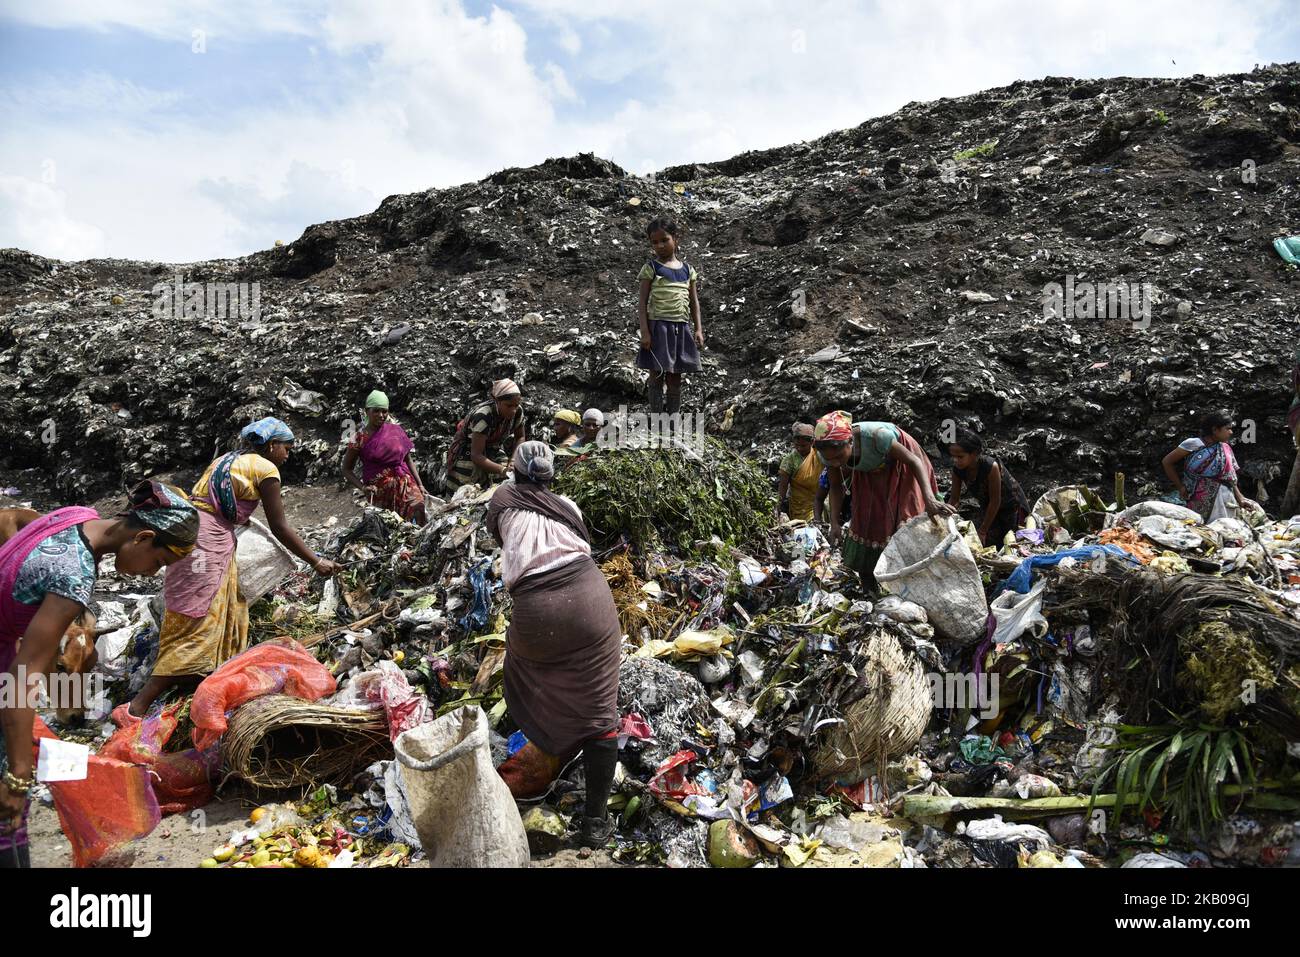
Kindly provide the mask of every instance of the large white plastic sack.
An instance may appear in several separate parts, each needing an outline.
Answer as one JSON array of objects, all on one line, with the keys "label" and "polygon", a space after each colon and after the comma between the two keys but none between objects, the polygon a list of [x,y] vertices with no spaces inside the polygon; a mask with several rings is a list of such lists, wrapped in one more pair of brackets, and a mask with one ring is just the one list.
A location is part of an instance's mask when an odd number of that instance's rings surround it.
[{"label": "large white plastic sack", "polygon": [[237,542],[235,559],[237,563],[240,595],[243,600],[251,604],[273,589],[289,574],[297,569],[297,562],[293,555],[274,537],[266,526],[252,518],[249,524],[236,529]]},{"label": "large white plastic sack", "polygon": [[946,525],[937,524],[927,515],[920,515],[902,524],[887,544],[875,567],[875,579],[885,590],[924,609],[930,623],[940,637],[962,645],[973,644],[984,635],[988,612],[981,576],[970,548],[958,530],[956,520],[950,518]]},{"label": "large white plastic sack", "polygon": [[432,867],[524,867],[530,862],[527,835],[510,791],[493,766],[489,743],[489,729],[485,713],[477,705],[459,708],[435,720],[404,731],[394,742],[395,757],[401,765],[401,779],[419,839]]}]

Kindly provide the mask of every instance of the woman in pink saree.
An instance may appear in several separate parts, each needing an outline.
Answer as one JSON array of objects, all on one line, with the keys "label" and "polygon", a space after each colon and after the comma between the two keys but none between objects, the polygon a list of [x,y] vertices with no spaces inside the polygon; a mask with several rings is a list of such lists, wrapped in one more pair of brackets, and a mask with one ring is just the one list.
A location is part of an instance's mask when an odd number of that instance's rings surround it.
[{"label": "woman in pink saree", "polygon": [[163,566],[180,561],[194,549],[200,518],[181,491],[155,482],[143,482],[130,492],[129,509],[112,518],[101,518],[93,508],[65,507],[18,522],[15,533],[0,545],[0,679],[19,693],[8,702],[0,701],[0,869],[29,866],[26,825],[29,790],[34,787],[33,746],[34,709],[28,706],[28,692],[40,675],[51,673],[65,629],[90,605],[100,559],[113,553],[118,573],[147,576],[156,574]]},{"label": "woman in pink saree", "polygon": [[[389,399],[382,391],[374,390],[366,399],[367,426],[348,445],[342,467],[345,480],[366,495],[373,505],[396,512],[404,519],[418,525],[426,524],[425,503],[426,492],[412,456],[413,442],[401,426],[389,419]],[[355,466],[359,458],[362,466],[361,478],[356,477]]]}]

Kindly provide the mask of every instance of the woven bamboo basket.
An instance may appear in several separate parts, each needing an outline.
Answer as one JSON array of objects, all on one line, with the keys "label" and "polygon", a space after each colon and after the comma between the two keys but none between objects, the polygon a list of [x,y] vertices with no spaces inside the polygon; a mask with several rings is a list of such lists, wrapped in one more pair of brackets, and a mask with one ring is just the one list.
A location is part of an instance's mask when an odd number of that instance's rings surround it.
[{"label": "woven bamboo basket", "polygon": [[861,781],[873,773],[883,773],[885,761],[908,752],[916,745],[929,722],[933,707],[933,695],[928,678],[919,658],[903,649],[896,637],[879,627],[863,640],[863,649],[854,666],[867,684],[867,693],[844,710],[842,722],[827,727],[813,754],[813,770],[817,780]]},{"label": "woven bamboo basket", "polygon": [[280,789],[348,784],[356,773],[373,762],[393,756],[383,711],[338,708],[285,695],[266,695],[239,707],[231,717],[220,748],[227,777],[236,776],[259,788]]}]

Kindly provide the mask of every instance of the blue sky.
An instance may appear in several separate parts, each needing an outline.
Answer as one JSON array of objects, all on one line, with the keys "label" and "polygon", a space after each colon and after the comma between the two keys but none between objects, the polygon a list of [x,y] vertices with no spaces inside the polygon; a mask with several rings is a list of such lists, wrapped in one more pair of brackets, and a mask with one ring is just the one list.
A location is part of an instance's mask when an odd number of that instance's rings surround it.
[{"label": "blue sky", "polygon": [[117,257],[182,262],[243,254],[295,239],[308,224],[369,212],[387,195],[475,180],[501,168],[591,149],[636,173],[806,139],[892,111],[908,101],[957,95],[1040,76],[1170,76],[1247,71],[1255,64],[1299,59],[1300,31],[1284,0],[973,0],[966,2],[808,0],[796,5],[770,0],[698,0],[686,5],[587,0],[524,0],[496,4],[471,0],[183,0],[0,0],[0,243],[63,259]]}]

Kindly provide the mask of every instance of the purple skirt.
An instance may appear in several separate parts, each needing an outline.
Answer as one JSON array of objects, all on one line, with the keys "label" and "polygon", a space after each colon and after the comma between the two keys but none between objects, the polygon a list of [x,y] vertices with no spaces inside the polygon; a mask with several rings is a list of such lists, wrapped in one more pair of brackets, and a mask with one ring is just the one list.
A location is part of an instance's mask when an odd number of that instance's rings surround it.
[{"label": "purple skirt", "polygon": [[653,372],[676,373],[700,371],[700,358],[690,322],[649,319],[649,327],[652,346],[649,350],[640,348],[636,362],[637,367]]}]

